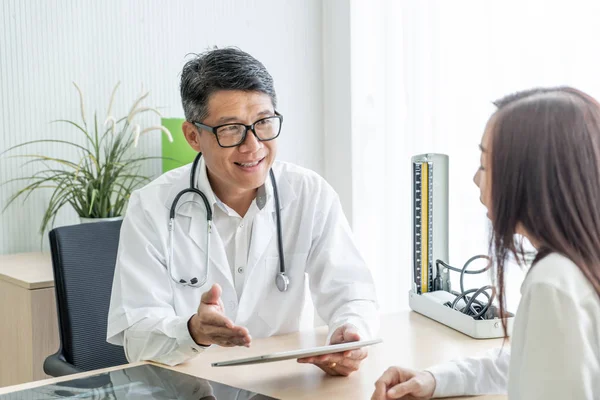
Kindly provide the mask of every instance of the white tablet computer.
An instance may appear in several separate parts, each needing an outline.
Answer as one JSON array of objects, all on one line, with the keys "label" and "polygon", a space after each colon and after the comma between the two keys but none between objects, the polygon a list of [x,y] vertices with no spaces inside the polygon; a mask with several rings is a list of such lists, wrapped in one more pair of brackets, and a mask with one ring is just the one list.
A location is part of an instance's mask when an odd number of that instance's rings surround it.
[{"label": "white tablet computer", "polygon": [[353,350],[363,347],[381,343],[383,339],[373,339],[375,340],[358,341],[332,345],[328,345],[324,346],[305,349],[281,352],[252,357],[233,360],[212,363],[212,367],[230,366],[263,363],[310,357]]}]

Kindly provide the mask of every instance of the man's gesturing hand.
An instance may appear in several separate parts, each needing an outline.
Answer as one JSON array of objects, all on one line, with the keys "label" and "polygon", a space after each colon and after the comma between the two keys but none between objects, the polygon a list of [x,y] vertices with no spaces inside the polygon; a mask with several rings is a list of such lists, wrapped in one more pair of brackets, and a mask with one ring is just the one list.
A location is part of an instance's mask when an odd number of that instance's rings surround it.
[{"label": "man's gesturing hand", "polygon": [[207,292],[203,293],[197,312],[188,322],[188,329],[194,341],[200,345],[207,346],[213,344],[225,347],[242,346],[250,347],[251,337],[248,330],[245,327],[237,326],[225,315],[223,302],[221,298],[222,289],[218,284],[214,284]]}]

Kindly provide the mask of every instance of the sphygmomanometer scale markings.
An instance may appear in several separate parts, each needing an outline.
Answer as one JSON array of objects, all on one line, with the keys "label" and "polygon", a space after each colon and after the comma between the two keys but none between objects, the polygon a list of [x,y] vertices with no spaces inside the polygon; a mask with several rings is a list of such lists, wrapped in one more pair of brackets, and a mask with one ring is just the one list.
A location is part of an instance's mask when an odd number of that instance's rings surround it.
[{"label": "sphygmomanometer scale markings", "polygon": [[422,241],[421,250],[422,255],[421,262],[421,272],[422,292],[424,293],[429,291],[428,273],[429,249],[430,238],[429,237],[429,220],[428,216],[429,206],[428,202],[429,194],[429,178],[428,163],[421,163],[421,188],[420,192],[421,202],[421,237]]},{"label": "sphygmomanometer scale markings", "polygon": [[428,175],[428,197],[427,195],[428,204],[428,261],[426,265],[427,269],[428,288],[433,291],[433,266],[434,262],[433,258],[433,218],[434,220],[433,209],[433,163],[429,162],[427,165]]},{"label": "sphygmomanometer scale markings", "polygon": [[414,256],[414,276],[417,292],[418,294],[422,293],[421,263],[421,235],[422,231],[421,226],[421,210],[422,206],[421,193],[421,167],[420,163],[413,163],[414,187],[415,192],[413,196],[414,200]]},{"label": "sphygmomanometer scale markings", "polygon": [[414,241],[415,282],[417,289],[417,293],[425,293],[433,290],[433,270],[432,266],[433,254],[433,163],[426,161],[422,162],[420,161],[413,163],[413,170],[415,186],[414,205],[415,227],[414,231],[415,236]]}]

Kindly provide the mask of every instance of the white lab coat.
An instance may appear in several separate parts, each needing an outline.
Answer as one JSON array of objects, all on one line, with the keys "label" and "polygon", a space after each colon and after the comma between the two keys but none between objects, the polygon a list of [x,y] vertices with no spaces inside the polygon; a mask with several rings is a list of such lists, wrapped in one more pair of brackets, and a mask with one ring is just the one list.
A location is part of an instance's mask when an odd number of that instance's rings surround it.
[{"label": "white lab coat", "polygon": [[[111,344],[124,345],[127,358],[132,361],[149,359],[171,365],[179,364],[201,352],[204,348],[196,344],[189,335],[187,321],[196,313],[202,294],[216,282],[223,288],[222,299],[227,316],[237,324],[248,328],[253,339],[297,331],[313,325],[306,317],[311,310],[304,306],[306,296],[311,296],[319,316],[329,325],[330,333],[345,323],[354,324],[365,339],[375,336],[379,323],[373,279],[355,244],[337,195],[328,183],[315,173],[289,163],[275,162],[273,166],[279,192],[285,266],[291,282],[288,291],[283,293],[276,288],[275,280],[279,267],[275,208],[273,196],[254,219],[243,293],[238,301],[224,248],[217,231],[211,234],[208,282],[199,289],[178,285],[170,278],[166,268],[169,212],[174,196],[189,185],[190,165],[170,171],[148,185],[132,194],[122,227],[108,318],[107,339]],[[174,239],[173,274],[176,278],[204,277],[206,242],[206,213],[199,197],[188,194],[180,198]],[[202,191],[210,190],[205,167],[201,161],[198,172],[198,186]],[[268,178],[265,190],[273,191]]]},{"label": "white lab coat", "polygon": [[596,400],[600,398],[600,299],[592,286],[575,264],[564,256],[554,253],[545,257],[533,266],[526,277],[521,287],[522,297],[514,323],[510,348],[507,343],[503,349],[495,349],[476,357],[459,360],[428,368],[437,381],[434,397],[499,393],[508,393],[510,400],[547,400],[580,399]]}]

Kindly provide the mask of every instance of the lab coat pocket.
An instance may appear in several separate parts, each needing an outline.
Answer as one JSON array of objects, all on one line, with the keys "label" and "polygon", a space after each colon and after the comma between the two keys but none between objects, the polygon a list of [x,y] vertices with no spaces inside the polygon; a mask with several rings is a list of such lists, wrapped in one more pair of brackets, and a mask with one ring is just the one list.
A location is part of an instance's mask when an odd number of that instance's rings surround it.
[{"label": "lab coat pocket", "polygon": [[308,253],[302,253],[300,254],[285,254],[285,270],[289,280],[289,285],[287,291],[282,292],[277,288],[275,279],[280,270],[279,260],[278,256],[270,257],[266,257],[264,264],[265,272],[264,276],[266,289],[262,295],[258,316],[269,326],[269,332],[268,336],[298,331],[300,324],[300,320],[304,310],[307,297],[305,269]]}]

